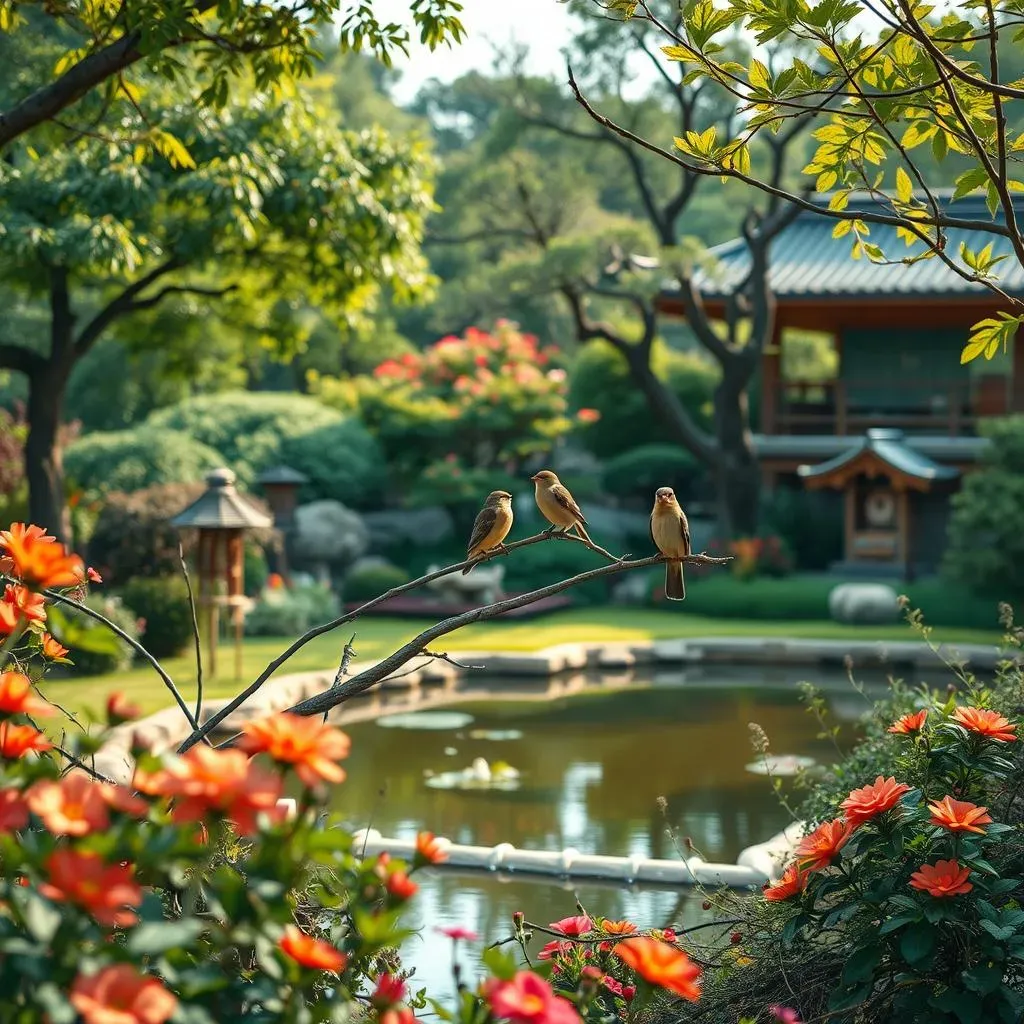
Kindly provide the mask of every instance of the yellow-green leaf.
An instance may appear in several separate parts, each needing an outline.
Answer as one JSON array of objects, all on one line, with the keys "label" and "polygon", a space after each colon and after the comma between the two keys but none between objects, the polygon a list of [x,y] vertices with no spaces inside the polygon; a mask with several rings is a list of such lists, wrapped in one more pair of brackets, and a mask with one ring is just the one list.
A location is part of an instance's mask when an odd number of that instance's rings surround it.
[{"label": "yellow-green leaf", "polygon": [[898,199],[903,203],[907,203],[911,202],[913,195],[913,186],[910,177],[902,167],[897,167],[896,172],[896,191]]},{"label": "yellow-green leaf", "polygon": [[752,59],[750,65],[748,75],[750,83],[755,89],[763,90],[767,90],[770,82],[770,78],[768,70],[766,66],[756,59]]}]

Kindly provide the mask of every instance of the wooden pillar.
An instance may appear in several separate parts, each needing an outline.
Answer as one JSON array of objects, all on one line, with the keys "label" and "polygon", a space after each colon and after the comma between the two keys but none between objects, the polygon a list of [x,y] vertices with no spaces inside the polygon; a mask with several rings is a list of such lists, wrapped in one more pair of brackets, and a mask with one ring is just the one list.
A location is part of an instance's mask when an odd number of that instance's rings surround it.
[{"label": "wooden pillar", "polygon": [[761,365],[761,433],[768,435],[775,435],[779,432],[778,415],[780,397],[782,329],[776,318],[770,344],[763,353]]},{"label": "wooden pillar", "polygon": [[1011,388],[1010,399],[1010,412],[1024,412],[1024,331],[1018,331],[1013,343]]},{"label": "wooden pillar", "polygon": [[903,576],[905,581],[910,581],[912,574],[910,518],[910,509],[909,505],[910,499],[909,490],[905,487],[901,487],[897,493],[897,505],[900,554],[903,565]]},{"label": "wooden pillar", "polygon": [[844,560],[849,561],[856,561],[854,541],[856,518],[856,478],[847,481],[844,494],[845,501],[844,510],[845,515],[844,536]]},{"label": "wooden pillar", "polygon": [[243,660],[242,630],[243,618],[242,609],[244,562],[243,534],[241,530],[234,530],[226,537],[226,568],[228,605],[231,611],[232,623],[234,628],[235,666],[236,681],[240,681],[243,673]]}]

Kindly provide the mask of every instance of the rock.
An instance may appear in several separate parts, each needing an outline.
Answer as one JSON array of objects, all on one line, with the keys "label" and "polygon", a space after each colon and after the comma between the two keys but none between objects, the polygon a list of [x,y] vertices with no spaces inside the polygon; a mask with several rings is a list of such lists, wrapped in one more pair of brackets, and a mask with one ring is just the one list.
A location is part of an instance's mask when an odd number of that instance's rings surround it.
[{"label": "rock", "polygon": [[334,570],[346,567],[365,553],[370,544],[370,535],[362,516],[337,501],[323,500],[299,506],[294,513],[294,524],[289,536],[293,564],[314,567],[330,566]]},{"label": "rock", "polygon": [[[649,605],[654,585],[653,574],[646,571],[635,571],[624,576],[626,577],[614,586],[611,593],[613,603],[627,605]],[[663,569],[658,571],[663,575]]]},{"label": "rock", "polygon": [[870,583],[845,583],[834,588],[829,595],[829,609],[831,617],[838,622],[850,624],[884,624],[897,621],[899,614],[898,596],[895,590],[886,584]]},{"label": "rock", "polygon": [[374,551],[384,550],[403,543],[426,546],[438,544],[450,538],[454,533],[454,524],[451,515],[445,508],[439,506],[405,510],[385,510],[367,513],[363,518],[369,533],[370,545]]},{"label": "rock", "polygon": [[[469,574],[463,575],[459,573],[442,577],[427,584],[427,588],[431,590],[443,600],[458,604],[472,603],[489,604],[501,599],[503,595],[502,584],[505,572],[505,566],[500,564],[476,566]],[[428,575],[438,570],[442,566],[430,565],[427,571]]]}]

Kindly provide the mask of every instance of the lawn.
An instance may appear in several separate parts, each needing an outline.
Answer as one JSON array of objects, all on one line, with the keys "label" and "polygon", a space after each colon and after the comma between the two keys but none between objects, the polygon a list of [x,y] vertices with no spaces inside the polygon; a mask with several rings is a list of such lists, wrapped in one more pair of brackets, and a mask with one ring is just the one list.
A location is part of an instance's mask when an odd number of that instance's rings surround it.
[{"label": "lawn", "polygon": [[[915,638],[905,625],[865,627],[846,626],[826,621],[754,621],[689,615],[677,610],[604,607],[572,609],[524,622],[481,624],[464,628],[439,647],[450,652],[474,649],[529,651],[569,641],[618,641],[717,636],[757,636],[873,640],[903,640]],[[357,660],[382,657],[432,623],[425,620],[368,617],[308,643],[280,670],[282,674],[335,667],[344,643],[355,631]],[[171,701],[158,676],[143,664],[121,674],[46,681],[43,689],[49,698],[78,713],[101,709],[108,693],[119,689],[149,712],[167,706]],[[245,642],[243,663],[245,680],[250,680],[289,644],[285,639],[250,638]],[[231,697],[241,687],[233,678],[234,651],[229,647],[220,649],[219,679],[205,683],[206,697]],[[170,658],[163,664],[189,701],[194,700],[195,688],[194,658]],[[942,642],[996,644],[1000,636],[996,630],[936,629],[936,639]]]}]

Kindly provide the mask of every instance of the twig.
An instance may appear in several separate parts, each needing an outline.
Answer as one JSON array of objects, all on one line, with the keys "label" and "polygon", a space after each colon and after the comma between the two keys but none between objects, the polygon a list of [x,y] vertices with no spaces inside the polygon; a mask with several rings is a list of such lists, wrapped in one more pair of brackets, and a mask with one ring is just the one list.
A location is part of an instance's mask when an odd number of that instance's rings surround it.
[{"label": "twig", "polygon": [[445,652],[432,652],[425,649],[422,653],[429,658],[444,661],[451,664],[456,667],[470,671],[479,671],[484,669],[485,665],[472,665],[466,664],[455,659]]},{"label": "twig", "polygon": [[179,541],[178,550],[180,563],[188,593],[196,657],[197,675],[197,689],[195,719],[198,723],[201,715],[203,696],[203,672],[200,635],[194,596],[189,574],[184,554],[183,545]]},{"label": "twig", "polygon": [[[344,646],[338,670],[331,687],[340,686],[344,678],[347,674],[351,659],[355,656],[354,645],[356,635],[354,632],[352,636]],[[324,725],[326,724],[329,712],[325,711],[323,718]]]},{"label": "twig", "polygon": [[[62,745],[54,743],[51,748],[56,751],[66,758],[69,763],[84,771],[97,781],[108,783],[113,783],[111,780],[88,765],[76,756],[65,749]],[[43,732],[31,716],[26,715],[26,719],[38,731]]]},{"label": "twig", "polygon": [[515,549],[557,539],[582,544],[618,564],[624,564],[598,546],[577,536],[563,533],[542,533],[504,545],[504,549],[494,549],[477,558],[469,559],[443,568],[391,589],[361,605],[352,611],[311,629],[293,642],[287,649],[264,668],[252,683],[201,727],[194,726],[195,731],[179,748],[178,752],[183,753],[199,740],[204,738],[230,714],[247,700],[286,662],[303,647],[317,637],[354,620],[396,596],[421,587],[433,581],[487,561],[496,556],[506,554]]},{"label": "twig", "polygon": [[[199,726],[172,679],[156,658],[146,650],[144,646],[105,616],[88,606],[51,589],[41,591],[50,600],[73,608],[103,624],[120,639],[127,644],[146,661],[159,675],[194,730],[198,730]],[[14,583],[19,581],[3,574],[0,579]]]}]

